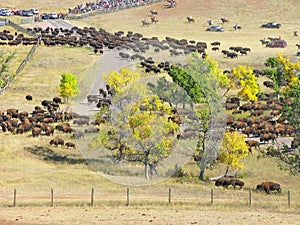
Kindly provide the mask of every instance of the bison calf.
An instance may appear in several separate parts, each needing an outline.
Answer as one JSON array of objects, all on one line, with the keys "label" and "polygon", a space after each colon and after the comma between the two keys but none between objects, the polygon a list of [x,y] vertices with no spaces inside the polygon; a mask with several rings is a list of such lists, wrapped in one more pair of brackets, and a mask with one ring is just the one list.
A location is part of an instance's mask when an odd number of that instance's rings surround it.
[{"label": "bison calf", "polygon": [[72,142],[67,142],[65,145],[69,148],[74,148],[75,150],[76,147],[74,143]]}]

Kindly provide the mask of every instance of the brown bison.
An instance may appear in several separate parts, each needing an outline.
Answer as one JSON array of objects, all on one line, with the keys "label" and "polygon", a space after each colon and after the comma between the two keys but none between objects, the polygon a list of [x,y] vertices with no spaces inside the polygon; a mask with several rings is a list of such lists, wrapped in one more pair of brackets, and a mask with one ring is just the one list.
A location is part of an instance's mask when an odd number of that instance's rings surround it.
[{"label": "brown bison", "polygon": [[69,148],[74,148],[75,150],[76,146],[73,142],[67,142],[65,145]]},{"label": "brown bison", "polygon": [[232,185],[234,188],[235,190],[238,185],[240,187],[239,190],[244,186],[244,182],[235,178],[223,177],[221,178],[220,178],[215,181],[215,185],[218,186],[223,186],[224,188],[228,188],[228,186]]},{"label": "brown bison", "polygon": [[55,138],[51,140],[50,140],[49,144],[52,145],[56,146],[57,147],[59,145],[63,146],[64,144],[64,140],[60,138],[57,137]]},{"label": "brown bison", "polygon": [[42,130],[42,129],[38,127],[34,127],[32,130],[32,135],[33,137],[37,137],[41,134]]},{"label": "brown bison", "polygon": [[261,191],[265,191],[267,194],[271,194],[272,191],[278,191],[276,192],[281,193],[282,189],[281,190],[280,184],[272,182],[264,182],[262,183],[258,185],[257,185],[256,189]]},{"label": "brown bison", "polygon": [[260,146],[258,141],[254,140],[246,140],[246,144],[248,145],[251,150],[253,146],[254,147],[256,148],[254,149],[260,149]]}]

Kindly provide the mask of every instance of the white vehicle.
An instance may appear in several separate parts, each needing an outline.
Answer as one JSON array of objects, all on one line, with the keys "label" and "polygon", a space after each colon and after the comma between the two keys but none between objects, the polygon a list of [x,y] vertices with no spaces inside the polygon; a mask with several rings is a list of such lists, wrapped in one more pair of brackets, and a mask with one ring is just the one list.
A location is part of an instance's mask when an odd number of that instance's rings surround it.
[{"label": "white vehicle", "polygon": [[7,8],[2,8],[0,11],[0,15],[3,16],[10,16],[11,15],[11,11]]},{"label": "white vehicle", "polygon": [[58,18],[58,14],[56,13],[50,13],[49,16],[50,19],[57,19]]},{"label": "white vehicle", "polygon": [[39,14],[39,11],[36,9],[32,9],[34,8],[27,10],[33,13],[35,15]]}]

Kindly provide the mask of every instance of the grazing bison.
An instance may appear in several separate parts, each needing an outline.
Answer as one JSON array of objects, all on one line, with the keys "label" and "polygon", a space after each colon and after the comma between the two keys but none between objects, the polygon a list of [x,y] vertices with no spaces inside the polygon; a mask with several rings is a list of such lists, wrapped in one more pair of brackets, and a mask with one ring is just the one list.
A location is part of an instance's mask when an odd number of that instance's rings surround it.
[{"label": "grazing bison", "polygon": [[64,144],[64,140],[60,138],[57,137],[55,138],[51,140],[50,140],[49,144],[52,145],[56,146],[57,147],[59,145],[63,146]]},{"label": "grazing bison", "polygon": [[271,133],[265,133],[261,135],[260,138],[260,142],[267,143],[265,142],[269,143],[270,139],[271,140],[273,144],[274,142],[276,139],[276,138],[275,134]]},{"label": "grazing bison", "polygon": [[257,185],[256,189],[261,191],[265,191],[267,194],[271,194],[272,191],[278,191],[276,192],[281,193],[282,189],[281,190],[280,184],[272,182],[264,182],[262,183],[258,185]]},{"label": "grazing bison", "polygon": [[224,188],[228,188],[228,186],[232,185],[234,188],[235,190],[238,185],[240,187],[239,190],[244,186],[244,182],[240,180],[235,178],[223,177],[218,179],[215,182],[215,186],[223,186]]},{"label": "grazing bison", "polygon": [[249,150],[252,154],[252,147],[255,147],[255,149],[260,149],[259,141],[253,140],[246,140],[246,144],[249,146]]},{"label": "grazing bison", "polygon": [[33,137],[37,137],[41,134],[42,130],[42,129],[38,127],[34,127],[32,130],[32,135]]},{"label": "grazing bison", "polygon": [[65,145],[69,148],[74,148],[75,150],[76,146],[73,142],[67,142]]},{"label": "grazing bison", "polygon": [[77,139],[85,138],[84,137],[84,132],[78,130],[74,130],[72,137],[72,138]]},{"label": "grazing bison", "polygon": [[33,99],[31,95],[26,95],[25,99],[28,101],[31,101]]},{"label": "grazing bison", "polygon": [[53,100],[53,102],[58,103],[56,104],[62,103],[62,99],[59,97],[54,97]]}]

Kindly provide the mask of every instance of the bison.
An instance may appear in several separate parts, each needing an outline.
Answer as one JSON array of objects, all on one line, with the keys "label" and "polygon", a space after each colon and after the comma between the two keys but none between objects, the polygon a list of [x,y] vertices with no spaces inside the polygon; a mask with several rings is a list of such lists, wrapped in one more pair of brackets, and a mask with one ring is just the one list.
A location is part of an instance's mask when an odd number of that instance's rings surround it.
[{"label": "bison", "polygon": [[272,182],[262,182],[261,184],[257,185],[256,189],[260,191],[264,191],[268,194],[271,194],[272,191],[278,191],[276,192],[281,193],[282,189],[281,190],[280,184]]},{"label": "bison", "polygon": [[32,130],[32,135],[33,137],[37,137],[41,134],[42,130],[42,129],[38,127],[34,127]]},{"label": "bison", "polygon": [[69,148],[74,148],[75,150],[76,146],[73,142],[67,142],[65,145]]},{"label": "bison", "polygon": [[218,186],[223,186],[224,188],[228,188],[228,186],[232,185],[234,188],[235,190],[238,185],[240,187],[239,190],[244,186],[244,182],[238,179],[234,178],[224,177],[222,177],[220,178],[215,181],[215,185]]},{"label": "bison", "polygon": [[255,147],[255,149],[260,149],[259,141],[253,140],[246,140],[246,144],[249,146],[249,150],[251,154],[252,152],[252,147]]},{"label": "bison", "polygon": [[31,101],[33,99],[31,95],[26,95],[25,98],[27,101]]},{"label": "bison", "polygon": [[64,140],[60,138],[57,137],[55,138],[51,140],[50,140],[49,144],[52,145],[56,146],[57,147],[59,145],[63,146],[64,144]]}]

